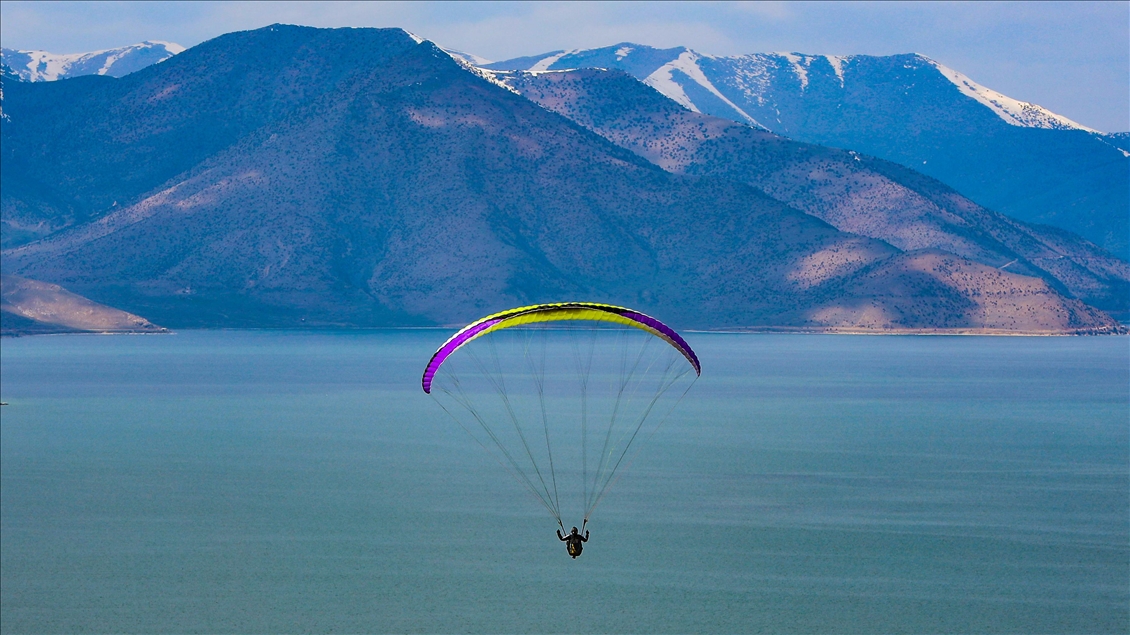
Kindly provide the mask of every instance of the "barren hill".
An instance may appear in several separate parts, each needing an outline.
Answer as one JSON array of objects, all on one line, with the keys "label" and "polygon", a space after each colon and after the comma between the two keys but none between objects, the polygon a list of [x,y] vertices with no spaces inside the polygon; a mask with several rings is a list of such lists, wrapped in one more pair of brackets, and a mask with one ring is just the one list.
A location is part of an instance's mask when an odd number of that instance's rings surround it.
[{"label": "barren hill", "polygon": [[165,332],[164,328],[157,326],[138,316],[94,302],[56,285],[4,274],[0,279],[0,311],[4,335],[67,332]]}]

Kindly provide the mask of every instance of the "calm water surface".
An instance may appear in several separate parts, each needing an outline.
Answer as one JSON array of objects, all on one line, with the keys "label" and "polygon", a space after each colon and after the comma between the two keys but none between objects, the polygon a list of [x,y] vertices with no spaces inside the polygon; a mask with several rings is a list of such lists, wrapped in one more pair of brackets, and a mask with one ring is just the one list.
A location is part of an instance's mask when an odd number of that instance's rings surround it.
[{"label": "calm water surface", "polygon": [[5,633],[452,632],[1127,633],[1130,623],[1130,339],[1120,338],[953,338],[687,334],[703,362],[703,377],[597,510],[583,557],[568,559],[546,511],[419,390],[419,373],[447,331],[326,332],[184,332],[168,336],[61,336],[3,339],[0,435],[0,628]]}]

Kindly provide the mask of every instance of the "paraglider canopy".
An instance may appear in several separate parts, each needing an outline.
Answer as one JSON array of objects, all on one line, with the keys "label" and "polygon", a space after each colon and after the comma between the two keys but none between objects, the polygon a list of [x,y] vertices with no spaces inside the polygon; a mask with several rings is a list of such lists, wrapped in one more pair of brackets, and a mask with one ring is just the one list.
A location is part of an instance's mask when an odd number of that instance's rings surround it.
[{"label": "paraglider canopy", "polygon": [[490,315],[468,325],[455,334],[436,351],[425,369],[422,379],[422,386],[425,393],[431,393],[431,384],[435,374],[450,355],[470,341],[497,330],[535,323],[574,320],[584,320],[617,323],[641,329],[659,337],[679,351],[695,369],[697,375],[701,375],[701,365],[695,353],[678,333],[658,320],[627,308],[604,304],[576,302],[540,304],[516,308]]}]

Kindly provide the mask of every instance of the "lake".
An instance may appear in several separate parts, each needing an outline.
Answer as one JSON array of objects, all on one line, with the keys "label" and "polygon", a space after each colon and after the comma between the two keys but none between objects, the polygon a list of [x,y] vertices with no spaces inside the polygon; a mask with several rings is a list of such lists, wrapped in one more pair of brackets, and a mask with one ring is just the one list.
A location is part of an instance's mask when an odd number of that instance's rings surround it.
[{"label": "lake", "polygon": [[547,511],[419,389],[422,367],[451,331],[421,329],[329,332],[187,331],[165,336],[52,336],[3,339],[0,353],[0,491],[0,627],[4,633],[516,632],[1033,633],[1125,633],[1130,631],[1130,338],[902,337],[684,333],[702,361],[703,375],[596,509],[583,556],[569,559]]}]

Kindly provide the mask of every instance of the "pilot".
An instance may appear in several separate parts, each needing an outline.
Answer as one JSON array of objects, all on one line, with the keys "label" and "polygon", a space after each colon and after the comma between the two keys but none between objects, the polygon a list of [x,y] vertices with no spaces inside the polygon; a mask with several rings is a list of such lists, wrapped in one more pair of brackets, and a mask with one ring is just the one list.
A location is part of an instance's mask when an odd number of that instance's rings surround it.
[{"label": "pilot", "polygon": [[578,532],[578,528],[573,526],[570,535],[563,535],[560,529],[556,531],[560,540],[567,543],[567,549],[570,556],[575,559],[582,553],[583,549],[582,543],[587,541],[590,533],[586,530],[583,536]]}]

